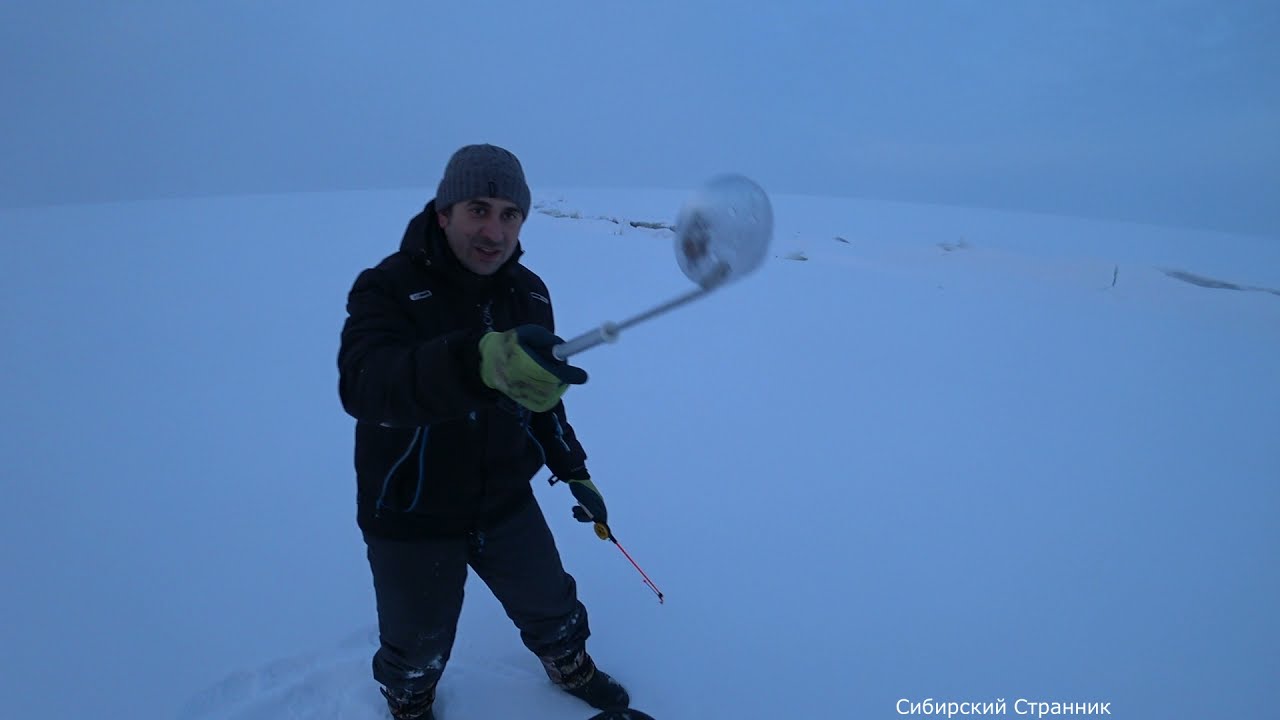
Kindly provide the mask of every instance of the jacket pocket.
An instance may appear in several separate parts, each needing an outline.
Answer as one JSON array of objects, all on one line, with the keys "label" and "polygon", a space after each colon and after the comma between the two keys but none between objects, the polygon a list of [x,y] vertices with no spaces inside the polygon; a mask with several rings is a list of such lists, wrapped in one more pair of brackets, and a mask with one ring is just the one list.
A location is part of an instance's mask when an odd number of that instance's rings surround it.
[{"label": "jacket pocket", "polygon": [[[422,498],[425,482],[425,454],[429,432],[429,426],[416,427],[407,446],[389,468],[382,480],[375,506],[375,511],[389,510],[395,512],[412,512],[418,509]],[[398,478],[411,478],[413,492],[409,493],[397,489],[397,485],[403,485],[403,481],[398,482]],[[396,495],[407,496],[396,501]]]}]

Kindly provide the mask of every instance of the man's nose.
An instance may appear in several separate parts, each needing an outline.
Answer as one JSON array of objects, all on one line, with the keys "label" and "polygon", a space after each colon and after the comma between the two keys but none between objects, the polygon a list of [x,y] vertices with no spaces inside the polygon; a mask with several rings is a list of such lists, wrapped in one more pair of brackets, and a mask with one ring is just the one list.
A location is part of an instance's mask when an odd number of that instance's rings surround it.
[{"label": "man's nose", "polygon": [[482,236],[491,241],[499,241],[503,236],[500,218],[491,216],[486,218],[480,226],[479,231]]}]

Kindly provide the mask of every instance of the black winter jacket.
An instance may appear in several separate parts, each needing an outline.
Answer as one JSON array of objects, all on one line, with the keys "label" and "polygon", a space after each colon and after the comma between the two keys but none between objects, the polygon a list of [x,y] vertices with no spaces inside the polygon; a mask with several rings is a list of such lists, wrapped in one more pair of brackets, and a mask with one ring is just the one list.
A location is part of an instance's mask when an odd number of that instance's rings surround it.
[{"label": "black winter jacket", "polygon": [[359,274],[349,295],[339,354],[339,391],[344,410],[356,419],[357,523],[366,534],[402,539],[459,534],[493,524],[533,500],[530,481],[544,464],[559,478],[585,476],[586,455],[567,420],[563,402],[548,412],[533,413],[484,385],[480,378],[478,341],[486,330],[502,331],[530,322],[555,331],[549,290],[538,276],[519,263],[521,249],[494,275],[482,278],[459,264],[437,222],[434,201],[409,222],[399,251]]}]

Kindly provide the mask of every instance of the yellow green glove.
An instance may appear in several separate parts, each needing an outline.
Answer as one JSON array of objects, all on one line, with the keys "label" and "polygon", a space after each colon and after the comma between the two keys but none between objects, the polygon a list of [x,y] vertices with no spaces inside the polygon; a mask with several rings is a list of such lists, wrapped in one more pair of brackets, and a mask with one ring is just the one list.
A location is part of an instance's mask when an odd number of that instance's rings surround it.
[{"label": "yellow green glove", "polygon": [[579,504],[573,508],[574,518],[581,522],[593,522],[607,527],[608,514],[606,506],[601,494],[589,477],[567,480],[571,492]]},{"label": "yellow green glove", "polygon": [[502,393],[521,405],[535,412],[542,412],[553,409],[571,384],[584,384],[587,380],[587,372],[553,357],[551,348],[564,341],[542,326],[528,324],[503,332],[488,332],[479,340],[480,364],[480,376],[485,385]]}]

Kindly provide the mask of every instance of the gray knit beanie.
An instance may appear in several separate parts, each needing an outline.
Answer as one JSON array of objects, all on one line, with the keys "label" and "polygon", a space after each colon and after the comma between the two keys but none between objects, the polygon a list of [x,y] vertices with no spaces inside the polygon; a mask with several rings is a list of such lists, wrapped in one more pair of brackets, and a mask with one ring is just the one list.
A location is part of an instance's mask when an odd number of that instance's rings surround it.
[{"label": "gray knit beanie", "polygon": [[456,151],[448,162],[435,199],[437,209],[443,211],[458,202],[480,197],[495,197],[515,203],[527,218],[531,203],[531,195],[520,163],[516,156],[507,150],[490,144],[467,145]]}]

